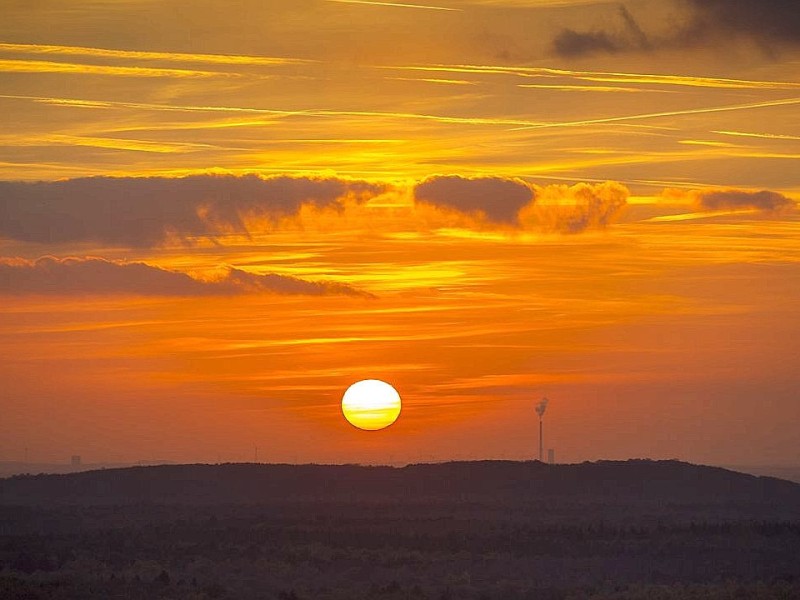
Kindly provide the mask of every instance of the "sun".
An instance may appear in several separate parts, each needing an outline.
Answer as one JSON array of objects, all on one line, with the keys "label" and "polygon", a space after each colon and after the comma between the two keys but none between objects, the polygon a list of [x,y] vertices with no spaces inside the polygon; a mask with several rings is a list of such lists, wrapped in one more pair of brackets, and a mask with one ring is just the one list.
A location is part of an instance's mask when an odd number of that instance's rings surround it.
[{"label": "sun", "polygon": [[401,399],[397,391],[389,384],[379,380],[371,379],[355,382],[345,392],[342,399],[342,411],[347,421],[359,429],[371,431],[383,429],[393,424],[397,419],[401,411]]}]

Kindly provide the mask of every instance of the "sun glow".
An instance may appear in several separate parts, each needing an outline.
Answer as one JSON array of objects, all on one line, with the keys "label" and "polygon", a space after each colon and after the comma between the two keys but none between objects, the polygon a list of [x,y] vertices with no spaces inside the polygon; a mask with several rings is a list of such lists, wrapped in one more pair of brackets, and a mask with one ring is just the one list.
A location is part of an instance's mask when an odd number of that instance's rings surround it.
[{"label": "sun glow", "polygon": [[345,392],[342,399],[342,411],[347,421],[359,429],[371,431],[383,429],[394,423],[401,413],[401,400],[397,391],[389,384],[379,380],[362,380],[351,385]]}]

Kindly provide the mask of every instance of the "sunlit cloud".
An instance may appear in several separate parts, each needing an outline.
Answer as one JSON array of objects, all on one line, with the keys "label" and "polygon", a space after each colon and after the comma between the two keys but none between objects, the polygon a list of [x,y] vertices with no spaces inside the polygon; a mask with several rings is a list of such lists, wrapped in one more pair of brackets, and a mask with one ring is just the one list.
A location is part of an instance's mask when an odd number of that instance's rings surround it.
[{"label": "sunlit cloud", "polygon": [[673,201],[689,201],[697,210],[716,211],[756,210],[775,213],[798,207],[795,202],[783,194],[767,190],[756,191],[733,189],[705,189],[701,190],[678,191],[674,190],[666,190],[664,196]]},{"label": "sunlit cloud", "polygon": [[335,294],[368,297],[367,293],[342,283],[311,281],[273,273],[257,274],[233,268],[227,269],[223,275],[209,279],[198,279],[182,272],[167,270],[139,262],[119,262],[98,258],[57,258],[47,256],[34,261],[19,259],[0,259],[0,294],[69,295],[94,295],[193,296],[267,293],[297,295],[322,295]]},{"label": "sunlit cloud", "polygon": [[520,220],[524,226],[570,234],[575,234],[590,230],[605,229],[616,221],[626,206],[630,193],[627,187],[617,182],[605,182],[596,184],[581,183],[572,186],[562,185],[552,185],[536,188],[536,203],[524,208],[520,215]]}]

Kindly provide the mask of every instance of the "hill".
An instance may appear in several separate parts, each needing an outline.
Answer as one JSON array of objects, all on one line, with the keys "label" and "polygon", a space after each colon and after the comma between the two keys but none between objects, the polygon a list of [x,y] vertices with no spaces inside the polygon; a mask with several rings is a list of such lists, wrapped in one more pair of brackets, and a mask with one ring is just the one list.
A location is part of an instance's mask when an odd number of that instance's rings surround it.
[{"label": "hill", "polygon": [[488,502],[570,501],[644,503],[763,504],[800,507],[800,484],[768,477],[759,477],[718,468],[673,461],[628,460],[550,466],[539,462],[484,461],[410,465],[402,468],[346,465],[270,465],[266,464],[170,465],[102,470],[59,475],[19,476],[0,480],[0,505],[90,504],[246,504],[296,502],[389,502],[401,504],[431,501]]},{"label": "hill", "polygon": [[409,465],[402,468],[341,465],[172,465],[115,469],[59,475],[18,476],[0,481],[0,598],[43,600],[104,600],[108,598],[191,600],[568,600],[800,598],[800,484],[674,461],[631,460],[562,465],[496,461]]}]

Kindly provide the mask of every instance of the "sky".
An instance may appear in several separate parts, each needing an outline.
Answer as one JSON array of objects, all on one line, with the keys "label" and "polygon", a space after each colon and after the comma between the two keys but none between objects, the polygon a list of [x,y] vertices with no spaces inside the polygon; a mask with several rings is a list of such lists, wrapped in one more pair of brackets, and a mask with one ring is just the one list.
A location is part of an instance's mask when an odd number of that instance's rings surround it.
[{"label": "sky", "polygon": [[[546,395],[545,444],[561,462],[639,457],[672,458],[707,464],[799,465],[800,344],[800,7],[795,0],[629,0],[442,0],[391,2],[344,0],[4,0],[0,35],[0,460],[115,462],[158,460],[193,462],[253,460],[274,462],[387,463],[498,458],[522,460],[538,457],[536,404]],[[387,380],[401,393],[404,411],[393,426],[377,432],[361,432],[344,421],[339,404],[346,387],[362,378]]]}]

